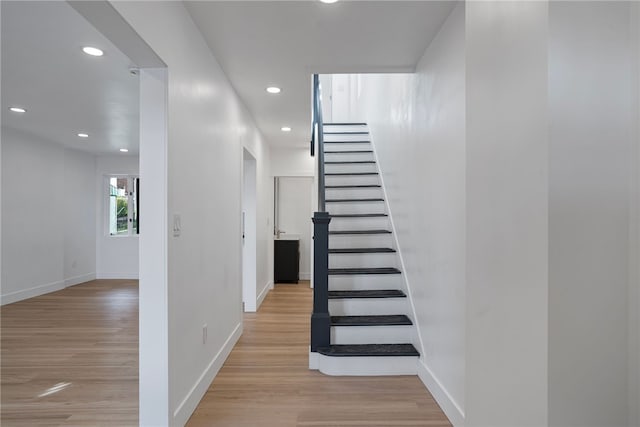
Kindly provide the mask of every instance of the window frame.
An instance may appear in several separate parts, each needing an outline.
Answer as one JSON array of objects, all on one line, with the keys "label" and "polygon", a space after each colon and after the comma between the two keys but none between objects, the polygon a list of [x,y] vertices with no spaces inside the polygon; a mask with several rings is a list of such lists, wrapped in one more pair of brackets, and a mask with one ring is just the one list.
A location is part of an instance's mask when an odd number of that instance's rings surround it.
[{"label": "window frame", "polygon": [[[135,185],[137,179],[139,184],[139,175],[135,174],[105,174],[103,179],[104,183],[103,188],[103,209],[104,235],[108,237],[119,238],[139,237],[139,221],[140,219],[138,210],[139,204],[137,199],[138,195],[137,193],[138,189]],[[127,233],[119,234],[112,234],[110,231],[110,197],[111,199],[110,188],[111,184],[110,182],[112,178],[122,179],[127,178],[127,188],[128,192],[127,199]],[[131,208],[137,203],[136,210],[138,216],[137,220],[138,224],[138,230],[134,229],[133,224],[133,215],[134,209]],[[136,192],[136,198],[134,199],[133,193],[134,185]]]}]

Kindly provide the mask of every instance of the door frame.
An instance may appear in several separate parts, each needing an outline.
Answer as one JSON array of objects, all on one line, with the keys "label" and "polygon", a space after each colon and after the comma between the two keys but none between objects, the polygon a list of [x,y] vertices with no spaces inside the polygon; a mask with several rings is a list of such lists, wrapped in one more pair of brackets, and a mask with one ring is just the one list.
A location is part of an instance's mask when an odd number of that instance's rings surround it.
[{"label": "door frame", "polygon": [[257,162],[255,156],[243,147],[242,152],[242,203],[241,210],[242,268],[241,272],[242,282],[242,299],[244,312],[255,312],[257,309]]}]

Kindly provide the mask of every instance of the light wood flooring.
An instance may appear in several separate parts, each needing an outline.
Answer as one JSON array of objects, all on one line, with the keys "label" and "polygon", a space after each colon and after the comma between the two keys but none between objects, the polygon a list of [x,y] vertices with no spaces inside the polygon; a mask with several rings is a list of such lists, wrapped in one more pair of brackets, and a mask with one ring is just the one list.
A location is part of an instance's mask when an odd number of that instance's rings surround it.
[{"label": "light wood flooring", "polygon": [[[1,307],[1,397],[0,422],[2,426],[134,426],[138,424],[138,294],[136,281],[104,281],[98,280],[39,297]],[[308,369],[309,321],[312,293],[306,284],[294,285],[279,285],[268,295],[258,313],[245,315],[244,334],[189,421],[188,426],[256,427],[321,426],[418,426],[441,427],[451,425],[417,377],[329,377]]]},{"label": "light wood flooring", "polygon": [[309,323],[312,304],[312,293],[307,284],[293,285],[281,284],[269,293],[258,313],[245,315],[244,333],[189,421],[187,427],[219,426],[223,427],[356,426],[370,427],[421,426],[438,427],[451,426],[446,417],[417,376],[391,377],[330,377],[308,369]]},{"label": "light wood flooring", "polygon": [[133,426],[138,424],[138,281],[112,280],[98,280],[1,307],[0,424],[4,427],[17,426]]}]

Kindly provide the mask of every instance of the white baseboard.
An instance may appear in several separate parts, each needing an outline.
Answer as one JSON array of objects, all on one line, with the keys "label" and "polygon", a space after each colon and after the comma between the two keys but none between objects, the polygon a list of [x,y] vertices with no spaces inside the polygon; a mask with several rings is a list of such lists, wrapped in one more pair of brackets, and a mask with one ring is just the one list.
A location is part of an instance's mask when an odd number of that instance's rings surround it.
[{"label": "white baseboard", "polygon": [[311,273],[309,272],[300,272],[299,275],[299,279],[302,280],[311,280]]},{"label": "white baseboard", "polygon": [[139,279],[139,275],[136,271],[136,273],[100,273],[96,275],[96,279],[110,279],[108,280],[114,279],[137,280]]},{"label": "white baseboard", "polygon": [[173,413],[173,421],[172,425],[180,426],[184,426],[192,414],[203,397],[235,345],[242,333],[242,323],[239,323],[227,339],[220,350],[215,356],[179,405]]},{"label": "white baseboard", "polygon": [[0,296],[0,305],[5,305],[53,292],[61,290],[65,288],[65,281],[59,281],[37,286],[22,290],[13,292]]},{"label": "white baseboard", "polygon": [[81,275],[65,279],[64,283],[66,288],[72,286],[91,281],[96,279],[96,274],[94,273],[89,273],[87,274]]},{"label": "white baseboard", "polygon": [[312,370],[318,370],[319,368],[319,353],[315,352],[311,352],[311,348],[309,345],[309,369]]},{"label": "white baseboard", "polygon": [[417,364],[418,368],[418,376],[428,390],[432,395],[454,427],[464,427],[465,416],[464,412],[426,365],[422,359],[420,359]]},{"label": "white baseboard", "polygon": [[268,293],[272,288],[273,290],[273,282],[269,281],[260,292],[258,295],[256,303],[256,310],[258,309],[266,297]]}]

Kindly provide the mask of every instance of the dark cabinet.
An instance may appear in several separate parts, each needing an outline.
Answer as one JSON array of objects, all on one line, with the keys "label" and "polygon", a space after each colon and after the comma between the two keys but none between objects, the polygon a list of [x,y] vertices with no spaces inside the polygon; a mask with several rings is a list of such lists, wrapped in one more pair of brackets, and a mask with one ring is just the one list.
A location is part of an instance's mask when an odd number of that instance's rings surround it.
[{"label": "dark cabinet", "polygon": [[298,283],[299,279],[299,240],[274,240],[274,283]]}]

